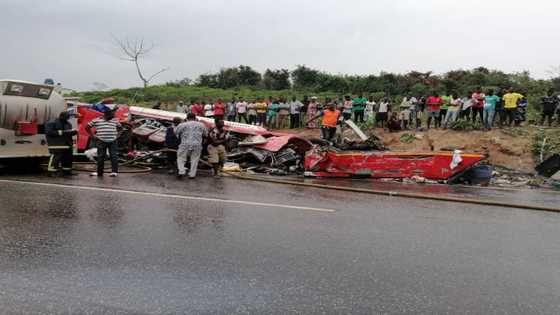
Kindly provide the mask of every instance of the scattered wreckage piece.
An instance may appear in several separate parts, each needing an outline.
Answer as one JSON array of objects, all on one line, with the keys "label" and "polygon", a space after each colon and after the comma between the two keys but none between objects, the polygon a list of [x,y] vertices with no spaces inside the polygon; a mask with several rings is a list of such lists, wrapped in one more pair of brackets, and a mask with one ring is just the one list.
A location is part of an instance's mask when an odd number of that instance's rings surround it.
[{"label": "scattered wreckage piece", "polygon": [[[245,168],[254,172],[264,173],[278,175],[285,175],[299,171],[303,172],[303,163],[305,154],[313,147],[309,141],[291,134],[286,135],[272,136],[267,138],[263,136],[253,137],[249,140],[242,141],[238,147],[233,149],[228,155],[228,159],[242,164]],[[262,141],[263,137],[267,141]]]},{"label": "scattered wreckage piece", "polygon": [[450,184],[464,184],[475,185],[488,186],[492,178],[493,173],[493,169],[491,165],[474,165],[463,172],[453,176],[447,181]]},{"label": "scattered wreckage piece", "polygon": [[[432,180],[446,180],[465,171],[484,159],[485,155],[477,154],[463,154],[455,152],[400,152],[378,151],[344,151],[331,147],[316,147],[305,155],[305,171],[304,175],[310,177],[358,177],[381,178],[410,178],[417,176]],[[452,161],[459,156],[461,160],[458,164]]]},{"label": "scattered wreckage piece", "polygon": [[358,136],[363,141],[367,141],[369,137],[351,120],[344,120],[344,123],[350,127]]},{"label": "scattered wreckage piece", "polygon": [[535,169],[538,173],[539,175],[547,177],[551,177],[557,173],[560,169],[560,155],[558,154],[554,154],[548,158],[538,165],[537,165]]},{"label": "scattered wreckage piece", "polygon": [[[186,115],[187,114],[154,109],[135,106],[130,106],[129,109],[131,117],[137,117],[150,118],[155,120],[171,122],[176,117],[186,120]],[[265,128],[258,126],[229,121],[224,121],[224,129],[228,131],[248,135],[271,135],[275,133],[270,132]],[[197,120],[205,124],[209,128],[214,128],[214,119],[205,117],[198,116]]]},{"label": "scattered wreckage piece", "polygon": [[252,136],[246,137],[243,141],[239,142],[238,141],[238,146],[252,146],[265,143],[269,140],[268,139],[260,135],[256,135],[258,136]]}]

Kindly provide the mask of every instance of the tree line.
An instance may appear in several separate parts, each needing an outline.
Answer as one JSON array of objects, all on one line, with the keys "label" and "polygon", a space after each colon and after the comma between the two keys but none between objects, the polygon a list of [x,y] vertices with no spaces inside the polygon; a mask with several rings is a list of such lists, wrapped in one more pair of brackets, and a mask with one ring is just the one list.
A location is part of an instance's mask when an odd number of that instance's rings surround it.
[{"label": "tree line", "polygon": [[560,91],[560,78],[548,80],[538,80],[531,77],[528,71],[509,73],[480,67],[468,70],[454,70],[441,74],[436,74],[429,72],[412,71],[402,74],[383,72],[377,75],[351,75],[333,74],[308,67],[304,65],[298,65],[294,70],[282,69],[266,69],[262,74],[249,66],[241,65],[237,67],[223,68],[216,73],[208,73],[199,75],[194,81],[187,79],[166,83],[171,86],[193,86],[223,89],[237,89],[242,88],[276,90],[293,90],[320,92],[333,92],[338,94],[383,93],[390,96],[403,95],[413,95],[417,96],[426,95],[435,92],[442,94],[457,93],[461,95],[469,94],[477,88],[490,89],[501,91],[511,88],[526,94],[539,94],[551,88],[555,88]]}]

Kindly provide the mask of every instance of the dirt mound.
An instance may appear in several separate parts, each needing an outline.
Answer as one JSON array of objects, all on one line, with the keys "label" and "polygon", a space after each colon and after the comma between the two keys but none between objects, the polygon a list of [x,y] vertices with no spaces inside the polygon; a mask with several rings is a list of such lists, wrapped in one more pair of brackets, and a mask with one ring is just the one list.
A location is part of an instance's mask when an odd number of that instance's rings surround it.
[{"label": "dirt mound", "polygon": [[[370,130],[369,133],[373,132],[382,139],[385,146],[394,151],[405,151],[409,152],[420,151],[445,151],[458,149],[464,151],[488,154],[488,160],[490,164],[526,172],[533,172],[535,164],[531,151],[532,140],[535,131],[531,129],[495,129],[491,131],[461,131],[434,129],[417,133],[413,130],[390,133],[379,128],[374,131]],[[320,131],[316,129],[297,129],[288,131],[305,138],[320,138]]]},{"label": "dirt mound", "polygon": [[[502,130],[496,129],[488,132],[480,131],[431,130],[423,132],[406,131],[394,133],[389,133],[378,130],[377,135],[383,139],[384,144],[392,150],[403,151],[445,151],[458,149],[464,151],[488,154],[488,159],[489,163],[495,165],[527,172],[533,171],[535,163],[531,152],[532,136],[529,131],[522,135],[512,132],[506,129]],[[409,143],[404,142],[400,139],[406,134],[410,134],[415,136],[413,140]]]}]

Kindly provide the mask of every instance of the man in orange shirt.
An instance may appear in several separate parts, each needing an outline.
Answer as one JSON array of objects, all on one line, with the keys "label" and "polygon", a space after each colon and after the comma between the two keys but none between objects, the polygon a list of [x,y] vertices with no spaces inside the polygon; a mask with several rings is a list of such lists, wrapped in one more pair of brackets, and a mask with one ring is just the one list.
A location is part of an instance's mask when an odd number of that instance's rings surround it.
[{"label": "man in orange shirt", "polygon": [[327,109],[323,111],[318,115],[309,120],[308,123],[320,117],[322,117],[321,129],[322,137],[325,140],[332,142],[336,134],[337,125],[340,117],[340,111],[336,109],[335,104],[329,100],[327,100],[328,105]]}]

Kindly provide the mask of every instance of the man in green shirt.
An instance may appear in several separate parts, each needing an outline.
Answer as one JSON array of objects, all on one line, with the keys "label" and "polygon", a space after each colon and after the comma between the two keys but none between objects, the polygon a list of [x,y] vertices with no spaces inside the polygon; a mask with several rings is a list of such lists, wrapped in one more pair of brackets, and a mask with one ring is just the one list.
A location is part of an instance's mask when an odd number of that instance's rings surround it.
[{"label": "man in green shirt", "polygon": [[359,96],[353,99],[353,105],[352,109],[354,114],[354,118],[355,122],[359,123],[364,122],[364,115],[365,105],[368,100],[364,98],[362,94],[359,94]]},{"label": "man in green shirt", "polygon": [[441,108],[440,106],[440,111],[439,116],[437,119],[441,127],[441,125],[442,119],[443,121],[445,117],[452,99],[450,95],[445,96],[445,95],[441,97],[443,102]]},{"label": "man in green shirt", "polygon": [[491,130],[493,123],[494,117],[496,110],[496,106],[500,99],[499,97],[495,95],[493,90],[491,89],[485,97],[484,101],[483,118],[484,128],[487,130]]}]

